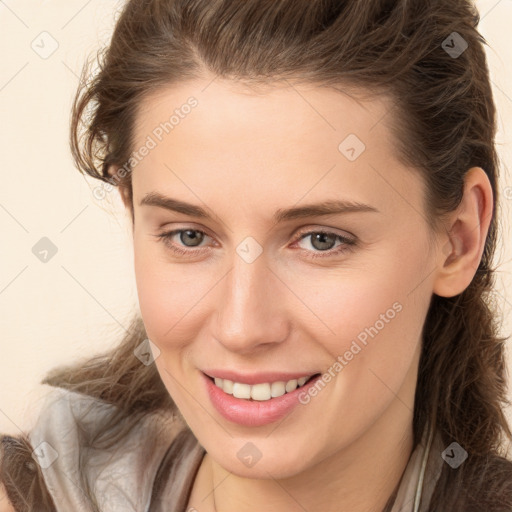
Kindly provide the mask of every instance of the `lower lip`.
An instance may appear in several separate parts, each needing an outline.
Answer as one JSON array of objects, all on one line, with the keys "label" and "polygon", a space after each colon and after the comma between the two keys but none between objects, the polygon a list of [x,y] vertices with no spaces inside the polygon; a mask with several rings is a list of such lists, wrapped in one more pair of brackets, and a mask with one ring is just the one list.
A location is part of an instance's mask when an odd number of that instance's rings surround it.
[{"label": "lower lip", "polygon": [[221,389],[208,377],[203,372],[202,375],[206,384],[208,394],[215,408],[225,419],[243,426],[262,426],[280,420],[290,413],[293,408],[300,404],[299,399],[300,394],[307,391],[309,387],[314,386],[317,380],[321,378],[320,374],[310,380],[304,385],[294,391],[266,401],[261,401],[240,399],[226,393]]}]

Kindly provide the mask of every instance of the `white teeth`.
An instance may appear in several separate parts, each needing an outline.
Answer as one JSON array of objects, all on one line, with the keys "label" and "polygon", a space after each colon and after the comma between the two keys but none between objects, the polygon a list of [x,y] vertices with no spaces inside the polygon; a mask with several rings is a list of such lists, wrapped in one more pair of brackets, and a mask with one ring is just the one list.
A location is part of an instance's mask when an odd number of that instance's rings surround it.
[{"label": "white teeth", "polygon": [[286,391],[285,386],[286,383],[282,381],[278,381],[280,382],[275,382],[271,384],[271,396],[274,397],[278,397],[284,395]]},{"label": "white teeth", "polygon": [[249,399],[251,396],[251,386],[247,384],[239,383],[235,382],[234,384],[233,382],[233,394],[236,398],[240,398]]},{"label": "white teeth", "polygon": [[263,383],[252,385],[234,382],[228,379],[214,378],[215,385],[222,389],[225,393],[230,394],[237,398],[247,399],[251,399],[258,401],[266,401],[283,395],[288,392],[294,391],[298,387],[302,386],[307,381],[309,377],[302,377],[298,379],[293,379],[286,382],[281,381],[271,383]]},{"label": "white teeth", "polygon": [[286,391],[286,392],[290,392],[296,389],[297,387],[297,379],[294,379],[287,382],[285,387]]},{"label": "white teeth", "polygon": [[224,379],[222,384],[222,388],[226,394],[233,394],[233,381],[227,380],[229,379]]},{"label": "white teeth", "polygon": [[252,399],[262,401],[271,399],[271,389],[269,383],[259,383],[261,384],[252,385],[250,394]]}]

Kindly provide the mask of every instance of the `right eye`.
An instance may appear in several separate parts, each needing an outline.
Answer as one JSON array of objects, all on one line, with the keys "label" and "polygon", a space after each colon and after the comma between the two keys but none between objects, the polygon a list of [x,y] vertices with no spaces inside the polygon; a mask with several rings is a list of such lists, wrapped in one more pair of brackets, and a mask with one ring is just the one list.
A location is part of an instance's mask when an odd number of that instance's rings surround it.
[{"label": "right eye", "polygon": [[[198,247],[199,245],[208,235],[202,231],[195,229],[179,229],[161,233],[155,236],[161,241],[173,252],[179,255],[197,255],[198,251],[203,253],[204,249],[197,250],[193,250],[194,247]],[[179,235],[178,239],[184,246],[179,246],[172,239],[178,235]],[[187,249],[183,249],[183,247],[193,248],[191,250]],[[189,243],[192,245],[187,245]]]}]

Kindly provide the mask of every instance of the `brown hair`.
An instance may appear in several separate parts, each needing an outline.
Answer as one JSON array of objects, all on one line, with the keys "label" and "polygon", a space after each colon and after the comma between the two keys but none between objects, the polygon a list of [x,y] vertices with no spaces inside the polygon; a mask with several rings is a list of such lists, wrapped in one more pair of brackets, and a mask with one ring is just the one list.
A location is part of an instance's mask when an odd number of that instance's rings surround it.
[{"label": "brown hair", "polygon": [[[214,76],[261,86],[285,79],[392,98],[392,127],[401,161],[419,173],[426,184],[425,214],[433,231],[440,229],[442,217],[456,209],[462,198],[465,173],[473,166],[483,167],[493,188],[494,211],[481,260],[471,284],[459,295],[447,298],[433,295],[424,327],[413,420],[414,446],[420,441],[424,426],[432,421],[447,446],[455,440],[468,452],[468,459],[456,471],[444,464],[429,510],[512,510],[512,464],[503,452],[504,443],[512,438],[503,408],[506,401],[504,342],[508,339],[499,337],[494,303],[492,262],[497,239],[499,160],[495,149],[496,115],[484,48],[485,40],[477,30],[480,15],[470,0],[365,0],[129,0],[119,18],[109,48],[98,56],[99,72],[93,75],[90,62],[84,67],[82,84],[76,94],[71,123],[71,149],[79,171],[107,183],[122,186],[132,201],[131,172],[113,180],[112,169],[125,166],[133,150],[133,130],[141,100],[158,89],[187,80]],[[154,366],[144,366],[132,352],[146,336],[141,319],[135,317],[126,337],[114,350],[80,365],[55,370],[46,377],[45,383],[85,393],[119,406],[119,416],[102,425],[99,440],[114,442],[142,416],[161,409],[177,410]],[[445,40],[466,41],[467,47],[459,56],[449,52]],[[12,484],[9,495],[17,492]]]}]

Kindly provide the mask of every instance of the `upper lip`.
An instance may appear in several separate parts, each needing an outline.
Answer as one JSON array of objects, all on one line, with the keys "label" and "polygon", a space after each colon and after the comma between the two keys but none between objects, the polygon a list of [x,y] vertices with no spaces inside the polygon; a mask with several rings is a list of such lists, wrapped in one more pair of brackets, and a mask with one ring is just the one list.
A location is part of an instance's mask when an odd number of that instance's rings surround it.
[{"label": "upper lip", "polygon": [[208,377],[215,378],[227,379],[232,381],[251,385],[263,383],[270,383],[280,381],[286,382],[290,380],[297,379],[314,375],[320,372],[275,372],[241,373],[233,370],[223,369],[208,369],[203,371]]}]

